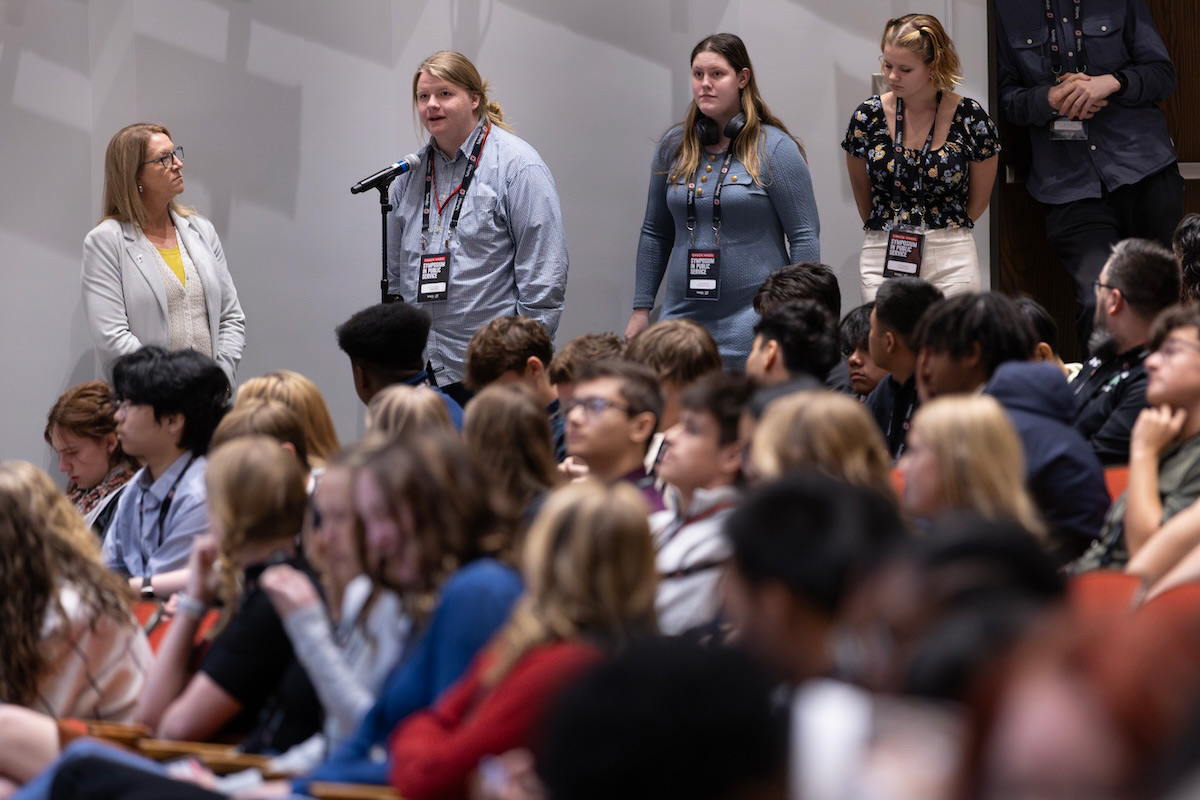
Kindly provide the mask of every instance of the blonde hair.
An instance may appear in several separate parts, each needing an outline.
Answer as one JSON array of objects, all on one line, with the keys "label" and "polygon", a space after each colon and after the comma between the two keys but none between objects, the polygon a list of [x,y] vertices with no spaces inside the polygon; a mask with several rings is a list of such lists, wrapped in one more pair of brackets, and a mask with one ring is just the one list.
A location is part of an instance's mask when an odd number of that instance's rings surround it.
[{"label": "blonde hair", "polygon": [[[106,149],[104,173],[103,210],[101,220],[112,219],[125,223],[132,223],[142,230],[147,222],[147,212],[138,189],[138,177],[148,158],[149,139],[156,133],[172,138],[166,127],[155,123],[135,123],[120,130],[111,139]],[[173,199],[168,204],[169,210],[178,216],[187,217],[195,211]]]},{"label": "blonde hair", "polygon": [[45,473],[25,461],[0,461],[0,580],[4,587],[0,594],[0,696],[6,702],[27,706],[36,700],[39,682],[47,671],[58,667],[46,662],[41,648],[42,630],[48,611],[53,608],[64,618],[68,615],[59,602],[60,583],[69,582],[96,620],[103,614],[125,625],[134,625],[129,603],[132,593],[126,581],[102,566],[96,537],[67,498],[63,496]]},{"label": "blonde hair", "polygon": [[224,416],[214,431],[210,445],[213,449],[226,442],[244,436],[259,434],[268,436],[282,443],[290,444],[295,450],[297,459],[304,469],[308,470],[307,439],[301,420],[291,408],[276,399],[254,398],[243,401]]},{"label": "blonde hair", "polygon": [[417,83],[422,73],[426,73],[435,78],[454,84],[480,100],[475,114],[477,120],[484,120],[510,132],[513,130],[504,120],[503,110],[499,104],[489,99],[488,94],[490,86],[481,76],[474,64],[463,53],[444,49],[429,56],[420,63],[412,79],[412,95],[415,115],[417,102]]},{"label": "blonde hair", "polygon": [[[718,33],[705,38],[693,48],[689,61],[689,67],[701,52],[712,52],[726,59],[735,74],[740,75],[743,69],[749,72],[748,84],[740,90],[741,111],[745,116],[746,124],[732,144],[735,156],[756,184],[765,185],[762,176],[763,169],[759,151],[766,137],[762,125],[772,125],[794,140],[804,157],[804,149],[799,140],[789,132],[785,124],[769,110],[757,86],[755,75],[745,44],[736,34]],[[694,174],[700,161],[702,147],[695,129],[696,123],[701,114],[693,97],[689,104],[682,123],[682,138],[668,172],[668,183],[674,184],[681,179],[685,180]]]},{"label": "blonde hair", "polygon": [[320,391],[312,381],[300,373],[285,369],[271,372],[246,380],[238,390],[234,405],[235,409],[251,399],[263,398],[277,400],[292,409],[296,414],[304,429],[309,464],[314,467],[321,467],[341,448],[328,407]]},{"label": "blonde hair", "polygon": [[495,686],[529,650],[544,643],[584,638],[614,648],[639,635],[657,631],[655,607],[657,580],[654,551],[647,523],[647,509],[641,494],[632,486],[622,482],[609,486],[590,480],[566,485],[552,493],[533,523],[523,547],[522,571],[526,590],[495,643],[495,660],[485,675],[485,683]]},{"label": "blonde hair", "polygon": [[222,598],[224,607],[217,630],[225,625],[235,609],[242,590],[242,568],[238,562],[238,554],[246,545],[278,542],[281,546],[294,541],[301,530],[308,502],[304,479],[298,460],[286,451],[278,441],[267,436],[254,434],[230,440],[212,451],[208,458],[205,473],[208,509],[213,526],[219,530],[219,556]]},{"label": "blonde hair", "polygon": [[932,82],[937,90],[949,90],[962,81],[960,60],[952,41],[939,20],[935,16],[924,14],[909,14],[888,21],[881,39],[880,51],[889,46],[901,47],[914,53],[929,67]]},{"label": "blonde hair", "polygon": [[453,433],[455,429],[444,399],[438,392],[427,386],[411,386],[403,384],[394,384],[381,389],[372,399],[367,408],[367,426],[369,430],[379,432],[391,438],[398,438],[418,433],[438,430]]},{"label": "blonde hair", "polygon": [[872,489],[895,502],[895,496],[890,477],[890,458],[879,427],[860,403],[845,395],[824,391],[804,391],[779,398],[770,403],[755,430],[751,446],[750,459],[755,471],[764,478],[775,478],[796,470],[813,468],[851,484]]},{"label": "blonde hair", "polygon": [[1045,528],[1025,487],[1025,463],[1022,443],[1000,403],[988,395],[954,395],[936,399],[922,406],[913,418],[912,427],[918,429],[922,446],[930,450],[937,464],[937,476],[928,476],[940,482],[942,495],[947,511],[973,511],[990,520],[1013,520],[1038,536],[1045,533]]}]

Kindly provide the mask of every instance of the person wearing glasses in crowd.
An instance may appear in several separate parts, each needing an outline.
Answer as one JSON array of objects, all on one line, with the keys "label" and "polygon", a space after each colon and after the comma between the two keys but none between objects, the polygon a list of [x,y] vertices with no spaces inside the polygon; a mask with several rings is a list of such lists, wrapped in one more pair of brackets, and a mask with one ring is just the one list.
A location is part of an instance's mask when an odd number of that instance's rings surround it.
[{"label": "person wearing glasses in crowd", "polygon": [[85,237],[82,264],[82,291],[85,314],[105,375],[110,375],[115,360],[148,344],[176,350],[191,348],[217,361],[232,387],[245,344],[245,319],[219,238],[211,222],[175,199],[184,189],[182,170],[184,150],[175,144],[166,126],[139,122],[121,129],[108,143],[105,160],[103,218]]},{"label": "person wearing glasses in crowd", "polygon": [[820,262],[819,222],[809,169],[799,142],[767,107],[759,91],[744,42],[732,33],[709,35],[694,47],[690,58],[692,98],[682,122],[668,130],[659,143],[652,162],[648,200],[637,253],[634,309],[624,334],[630,341],[650,325],[649,314],[665,274],[667,283],[660,320],[684,316],[703,324],[715,339],[726,367],[741,369],[749,353],[756,315],[751,301],[768,274],[794,262]]},{"label": "person wearing glasses in crowd", "polygon": [[974,292],[980,289],[980,270],[972,227],[987,207],[997,171],[1000,143],[995,125],[980,104],[951,90],[961,81],[959,56],[940,21],[928,14],[910,14],[888,21],[882,37],[880,62],[891,91],[869,98],[854,111],[842,146],[856,203],[866,231],[859,262],[864,302],[871,302],[884,279],[901,275],[921,277],[948,294]]},{"label": "person wearing glasses in crowd", "polygon": [[430,378],[462,406],[473,392],[464,386],[466,346],[476,331],[493,318],[516,314],[541,322],[553,339],[563,309],[568,269],[568,258],[561,209],[553,177],[536,150],[512,133],[499,104],[489,99],[488,85],[469,58],[455,51],[440,51],[424,59],[413,76],[412,93],[414,109],[431,140],[417,152],[420,163],[392,186],[393,211],[388,230],[389,291],[426,311],[432,319],[426,355]]}]

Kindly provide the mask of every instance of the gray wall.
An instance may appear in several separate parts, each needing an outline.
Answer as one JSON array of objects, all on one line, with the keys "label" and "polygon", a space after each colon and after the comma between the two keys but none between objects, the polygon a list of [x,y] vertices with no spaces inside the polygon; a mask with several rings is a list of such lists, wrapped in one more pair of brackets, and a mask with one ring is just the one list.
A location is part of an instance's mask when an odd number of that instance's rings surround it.
[{"label": "gray wall", "polygon": [[[685,109],[690,90],[686,60],[694,42],[717,29],[737,32],[746,40],[767,102],[807,146],[821,216],[823,259],[839,272],[847,309],[858,302],[856,267],[861,234],[839,145],[850,111],[870,93],[869,74],[877,68],[878,37],[886,16],[927,9],[946,21],[964,59],[967,95],[986,101],[986,0],[947,0],[931,3],[848,0],[303,0],[0,0],[0,263],[7,290],[0,295],[0,373],[3,379],[0,458],[25,458],[53,470],[52,454],[41,438],[45,412],[63,389],[97,374],[78,291],[81,241],[99,214],[104,147],[115,130],[135,120],[163,121],[187,151],[185,200],[213,220],[221,236],[247,317],[247,350],[238,374],[242,379],[279,367],[309,375],[324,392],[344,440],[360,433],[360,409],[331,329],[351,312],[377,300],[379,215],[374,193],[351,197],[349,184],[420,145],[409,98],[412,70],[427,53],[444,48],[460,49],[477,63],[517,131],[539,150],[555,175],[562,201],[572,264],[559,344],[582,332],[624,329],[632,299],[633,264],[654,142]],[[976,229],[987,281],[987,220]]]}]

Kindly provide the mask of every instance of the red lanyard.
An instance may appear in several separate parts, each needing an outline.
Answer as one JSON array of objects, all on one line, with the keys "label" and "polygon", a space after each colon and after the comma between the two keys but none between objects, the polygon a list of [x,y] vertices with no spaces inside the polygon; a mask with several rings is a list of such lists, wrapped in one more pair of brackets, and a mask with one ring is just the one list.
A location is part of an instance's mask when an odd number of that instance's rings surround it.
[{"label": "red lanyard", "polygon": [[[440,217],[452,197],[457,196],[457,202],[446,234],[445,247],[449,248],[449,242],[456,230],[464,199],[473,177],[484,145],[490,133],[490,121],[483,128],[468,158],[468,162],[463,178],[458,187],[451,192],[444,203],[437,204]],[[428,156],[422,216],[422,230],[421,247],[423,253],[427,246],[431,200],[434,181],[434,160],[436,156],[432,145]]]}]

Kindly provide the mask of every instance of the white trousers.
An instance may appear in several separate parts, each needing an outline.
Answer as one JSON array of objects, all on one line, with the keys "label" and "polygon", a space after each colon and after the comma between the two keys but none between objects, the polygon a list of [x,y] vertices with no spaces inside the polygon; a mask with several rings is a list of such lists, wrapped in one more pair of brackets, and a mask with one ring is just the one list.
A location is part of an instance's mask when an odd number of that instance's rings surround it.
[{"label": "white trousers", "polygon": [[[980,268],[973,231],[964,227],[928,230],[925,240],[920,277],[941,289],[946,296],[980,291]],[[860,257],[860,271],[864,303],[873,301],[880,285],[884,282],[883,272],[888,232],[870,230],[865,232],[864,241]]]}]

